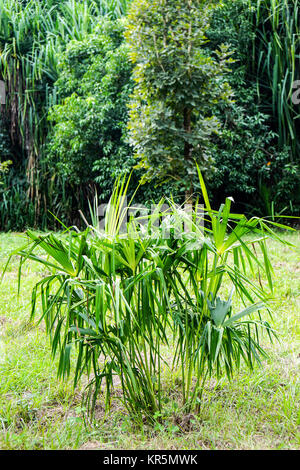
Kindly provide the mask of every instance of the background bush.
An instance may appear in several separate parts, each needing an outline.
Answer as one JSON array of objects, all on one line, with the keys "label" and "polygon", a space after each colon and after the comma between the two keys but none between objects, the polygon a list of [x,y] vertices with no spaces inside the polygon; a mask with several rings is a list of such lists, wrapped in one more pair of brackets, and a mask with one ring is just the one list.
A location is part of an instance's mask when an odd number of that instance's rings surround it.
[{"label": "background bush", "polygon": [[122,22],[103,21],[98,25],[93,33],[87,36],[81,41],[73,41],[69,43],[59,65],[60,75],[56,83],[57,91],[62,100],[61,104],[55,106],[50,110],[49,119],[53,125],[48,141],[46,163],[72,185],[84,185],[96,182],[100,199],[106,199],[111,192],[113,179],[118,176],[120,172],[127,173],[132,167],[131,149],[125,141],[127,116],[127,105],[132,88],[131,73],[131,66],[127,56],[127,47],[123,42],[123,29]]}]

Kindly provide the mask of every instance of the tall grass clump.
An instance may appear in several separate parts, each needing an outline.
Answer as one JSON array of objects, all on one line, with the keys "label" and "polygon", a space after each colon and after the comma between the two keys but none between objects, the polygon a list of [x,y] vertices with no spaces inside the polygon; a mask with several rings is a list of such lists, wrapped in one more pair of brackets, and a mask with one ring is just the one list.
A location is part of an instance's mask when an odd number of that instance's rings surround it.
[{"label": "tall grass clump", "polygon": [[300,148],[299,138],[300,124],[300,117],[297,104],[293,103],[292,97],[295,90],[293,86],[296,81],[300,79],[299,71],[300,63],[300,13],[298,0],[257,0],[253,16],[253,23],[255,28],[254,51],[252,61],[257,77],[257,84],[262,100],[262,105],[268,114],[273,115],[275,125],[278,132],[279,146],[290,148],[292,158],[296,163]]},{"label": "tall grass clump", "polygon": [[[199,174],[205,206],[178,207],[172,200],[163,201],[148,215],[143,214],[141,209],[126,202],[127,183],[123,180],[116,184],[106,212],[104,222],[100,225],[94,209],[92,223],[82,232],[73,227],[67,228],[60,236],[52,233],[42,235],[27,231],[29,243],[13,255],[20,255],[19,284],[24,263],[28,261],[39,262],[48,272],[37,284],[32,293],[32,319],[37,315],[44,321],[51,344],[53,356],[59,355],[58,375],[65,379],[72,371],[75,387],[83,375],[87,374],[90,379],[85,395],[87,409],[93,412],[98,396],[103,393],[106,410],[110,409],[113,396],[120,399],[135,419],[150,418],[162,412],[168,391],[166,387],[166,371],[179,385],[183,409],[199,411],[205,380],[214,374],[219,377],[224,373],[230,378],[243,362],[251,369],[267,356],[259,339],[264,331],[271,339],[276,335],[264,314],[271,314],[270,302],[272,298],[272,269],[267,248],[268,238],[274,238],[287,244],[273,230],[278,224],[254,217],[248,220],[244,215],[232,213],[230,198],[216,211],[211,208],[204,181]],[[236,301],[244,306],[237,310]]]}]

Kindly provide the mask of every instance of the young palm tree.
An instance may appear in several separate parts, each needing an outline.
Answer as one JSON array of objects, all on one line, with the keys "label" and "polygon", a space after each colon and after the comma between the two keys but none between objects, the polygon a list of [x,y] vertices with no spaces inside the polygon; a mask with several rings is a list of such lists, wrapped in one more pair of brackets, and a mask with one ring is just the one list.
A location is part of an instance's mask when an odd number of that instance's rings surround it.
[{"label": "young palm tree", "polygon": [[[20,255],[19,284],[24,263],[29,260],[41,263],[49,273],[36,284],[32,294],[32,319],[37,313],[37,297],[41,299],[42,314],[39,321],[44,320],[51,343],[53,356],[59,354],[58,376],[67,377],[73,369],[75,386],[84,373],[91,377],[85,398],[89,410],[93,411],[98,395],[103,392],[107,411],[110,406],[114,388],[119,387],[123,394],[117,395],[124,403],[132,416],[139,419],[143,416],[150,418],[157,412],[162,412],[165,390],[163,369],[180,376],[182,403],[187,410],[200,407],[205,379],[215,373],[219,376],[224,372],[230,377],[243,361],[250,369],[266,355],[260,342],[260,334],[264,329],[271,339],[276,334],[263,316],[264,311],[271,312],[269,302],[272,296],[272,269],[267,250],[267,240],[272,237],[286,244],[273,229],[277,225],[257,218],[248,219],[243,215],[231,213],[231,202],[228,198],[218,211],[212,211],[203,179],[199,174],[205,205],[201,218],[196,206],[194,212],[185,212],[169,200],[170,209],[164,214],[159,206],[155,213],[145,219],[141,217],[130,218],[125,232],[120,230],[126,216],[125,197],[128,185],[124,180],[116,184],[105,218],[105,228],[101,230],[96,222],[81,232],[71,226],[60,236],[52,234],[37,235],[28,230],[29,243],[14,254]],[[241,311],[236,311],[235,296],[240,298],[245,307]],[[223,300],[224,281],[231,294]],[[184,224],[189,230],[178,232],[178,228]],[[267,287],[262,283],[263,273],[267,281]],[[163,216],[164,220],[162,226],[156,223]]]}]

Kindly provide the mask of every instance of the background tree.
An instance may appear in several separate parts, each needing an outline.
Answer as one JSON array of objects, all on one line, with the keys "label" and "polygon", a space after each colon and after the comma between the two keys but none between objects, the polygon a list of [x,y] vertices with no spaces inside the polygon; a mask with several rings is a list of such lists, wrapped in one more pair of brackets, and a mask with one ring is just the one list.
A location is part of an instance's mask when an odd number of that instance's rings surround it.
[{"label": "background tree", "polygon": [[196,180],[195,159],[203,171],[209,174],[213,166],[211,147],[212,136],[219,131],[219,122],[213,112],[213,105],[219,102],[225,103],[229,101],[231,90],[224,78],[224,73],[228,70],[229,56],[228,47],[223,45],[210,56],[205,48],[207,41],[206,34],[214,8],[220,2],[203,0],[159,0],[155,2],[147,0],[136,0],[132,3],[128,18],[128,26],[125,34],[131,50],[131,59],[135,65],[134,76],[136,84],[130,107],[130,119],[129,123],[130,141],[135,150],[135,155],[139,160],[138,167],[146,170],[143,181],[154,178],[159,181],[172,180],[178,183],[173,185],[185,190],[189,196],[193,191]]}]

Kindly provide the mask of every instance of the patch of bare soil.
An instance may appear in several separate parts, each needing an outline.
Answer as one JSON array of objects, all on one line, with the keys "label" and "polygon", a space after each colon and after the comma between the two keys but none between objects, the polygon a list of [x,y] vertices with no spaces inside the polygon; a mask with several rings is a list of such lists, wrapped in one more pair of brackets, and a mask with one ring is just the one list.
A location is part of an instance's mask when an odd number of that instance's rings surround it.
[{"label": "patch of bare soil", "polygon": [[37,413],[37,420],[38,420],[40,424],[45,424],[50,420],[57,420],[58,418],[67,417],[68,413],[69,412],[66,412],[62,405],[58,404],[57,405],[53,405],[48,407],[44,407],[40,410]]},{"label": "patch of bare soil", "polygon": [[3,316],[0,316],[0,326],[2,326],[7,322],[7,318]]},{"label": "patch of bare soil", "polygon": [[88,441],[79,448],[79,450],[102,450],[109,449],[111,446],[107,444],[97,441]]},{"label": "patch of bare soil", "polygon": [[186,433],[195,430],[196,426],[196,418],[194,414],[188,414],[184,415],[184,414],[180,416],[179,415],[175,416],[174,421],[175,423],[179,428],[181,432]]}]

